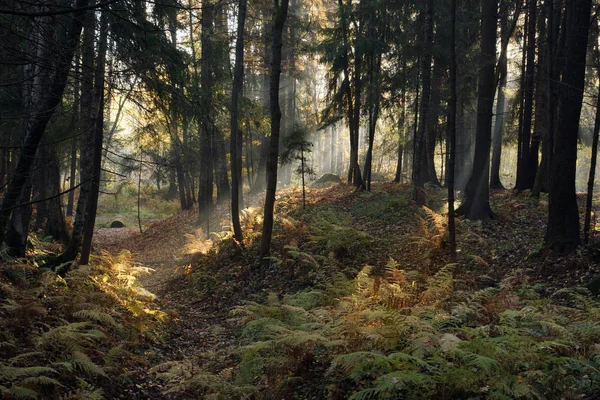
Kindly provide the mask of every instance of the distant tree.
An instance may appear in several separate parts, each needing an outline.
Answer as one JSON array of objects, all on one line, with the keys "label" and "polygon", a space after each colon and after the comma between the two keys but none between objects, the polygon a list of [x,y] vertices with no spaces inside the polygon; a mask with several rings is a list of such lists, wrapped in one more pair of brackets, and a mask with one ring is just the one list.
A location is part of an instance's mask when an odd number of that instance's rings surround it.
[{"label": "distant tree", "polygon": [[312,153],[313,143],[307,140],[308,132],[305,127],[296,124],[291,132],[283,139],[284,151],[281,155],[281,163],[284,165],[291,164],[295,161],[300,163],[295,171],[301,178],[302,190],[303,208],[306,204],[306,176],[311,176],[315,175],[314,169],[308,165],[308,160],[307,155]]},{"label": "distant tree", "polygon": [[[584,243],[587,244],[589,240],[591,224],[592,206],[597,158],[598,147],[600,128],[600,84],[598,90],[598,95],[596,105],[596,111],[592,142],[590,167],[588,179],[584,225]],[[596,69],[596,76],[600,79],[600,63],[600,50],[597,42],[594,47],[595,48],[594,55],[594,60],[598,66]]]},{"label": "distant tree", "polygon": [[497,74],[498,86],[498,92],[496,105],[495,120],[492,142],[492,157],[491,162],[490,185],[490,189],[503,189],[504,187],[500,179],[500,167],[504,132],[506,105],[506,93],[508,70],[508,45],[517,25],[521,11],[522,1],[517,1],[515,11],[510,23],[508,16],[510,9],[511,2],[502,0],[500,14],[500,18],[501,51],[499,57]]}]

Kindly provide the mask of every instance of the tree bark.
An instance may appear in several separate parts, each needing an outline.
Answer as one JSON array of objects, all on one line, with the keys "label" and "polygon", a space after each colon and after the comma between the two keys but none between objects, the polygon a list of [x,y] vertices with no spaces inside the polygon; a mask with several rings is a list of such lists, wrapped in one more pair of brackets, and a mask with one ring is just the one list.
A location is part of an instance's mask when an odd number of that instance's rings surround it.
[{"label": "tree bark", "polygon": [[71,238],[65,250],[57,259],[57,265],[75,260],[79,253],[83,237],[84,226],[87,213],[87,204],[92,188],[94,151],[95,115],[93,104],[94,84],[94,49],[95,19],[93,11],[89,11],[84,15],[81,55],[81,77],[80,116],[79,120],[82,136],[80,154],[80,188]]},{"label": "tree bark", "polygon": [[420,111],[417,136],[415,142],[415,150],[413,160],[413,181],[415,188],[413,195],[413,199],[422,205],[424,201],[421,191],[427,178],[426,163],[426,132],[430,102],[431,84],[432,51],[433,39],[433,0],[427,0],[426,7],[424,11],[423,23],[422,46],[423,53],[420,57],[421,92],[420,97]]},{"label": "tree bark", "polygon": [[491,164],[490,189],[504,189],[500,177],[500,168],[502,149],[502,144],[504,131],[505,99],[505,91],[507,83],[507,49],[509,40],[508,31],[507,15],[502,13],[500,23],[502,46],[500,59],[498,64],[499,74],[498,90],[492,146],[492,159]]},{"label": "tree bark", "polygon": [[448,204],[448,220],[449,250],[450,256],[453,261],[456,259],[456,237],[454,204],[455,200],[454,186],[456,137],[457,90],[456,85],[456,0],[451,0],[450,13],[450,66],[449,70],[450,96],[448,103],[448,132],[449,152],[447,170]]},{"label": "tree bark", "polygon": [[214,168],[212,151],[213,147],[214,133],[212,110],[212,76],[211,72],[212,44],[211,36],[213,30],[214,6],[211,2],[207,2],[202,6],[201,39],[201,75],[200,80],[202,99],[202,103],[200,157],[200,179],[198,199],[199,207],[199,223],[207,223],[207,236],[209,233],[209,224],[213,201]]},{"label": "tree bark", "polygon": [[468,219],[486,221],[495,217],[489,203],[489,181],[491,134],[495,85],[496,37],[497,0],[483,0],[481,10],[481,55],[482,66],[479,71],[478,78],[477,118],[475,152],[473,163],[473,168],[465,190],[465,198],[463,204],[455,211],[459,215],[463,215]]},{"label": "tree bark", "polygon": [[[52,69],[53,73],[45,96],[36,107],[35,111],[32,115],[25,137],[23,151],[7,188],[6,194],[0,207],[0,244],[4,241],[7,224],[13,209],[17,205],[22,190],[29,177],[31,167],[39,144],[54,110],[60,103],[67,80],[70,66],[81,31],[82,22],[81,17],[85,11],[74,11],[72,17],[59,32],[55,40],[62,45],[60,50],[56,52],[54,67],[42,67]],[[73,9],[80,9],[87,6],[89,0],[77,0]]]},{"label": "tree bark", "polygon": [[534,171],[530,170],[531,140],[531,135],[533,108],[533,102],[535,75],[536,30],[537,10],[537,0],[528,0],[528,29],[526,62],[525,75],[525,84],[523,92],[524,99],[523,106],[523,117],[522,130],[520,133],[520,143],[519,156],[517,166],[517,175],[515,189],[520,190],[532,189],[533,185],[533,181],[535,177]]},{"label": "tree bark", "polygon": [[86,205],[86,214],[84,220],[83,239],[80,260],[80,264],[85,265],[89,264],[89,260],[92,248],[92,242],[93,238],[101,180],[101,170],[103,150],[104,116],[105,94],[104,84],[105,82],[105,68],[107,48],[108,28],[108,12],[104,9],[101,13],[101,17],[97,59],[95,69],[94,94],[94,109],[95,122],[93,130],[93,154],[92,165],[91,188],[88,201]]},{"label": "tree bark", "polygon": [[247,0],[239,0],[236,46],[236,54],[232,92],[231,125],[231,140],[230,144],[232,185],[231,212],[235,239],[242,244],[243,240],[243,235],[241,227],[239,213],[242,202],[242,134],[239,128],[239,97],[243,91],[244,69],[244,35],[247,4]]},{"label": "tree bark", "polygon": [[279,89],[281,70],[282,35],[288,11],[289,0],[275,0],[273,15],[272,46],[272,63],[270,81],[271,134],[269,150],[269,156],[267,160],[267,191],[265,200],[263,229],[259,257],[261,260],[268,256],[270,252],[273,228],[274,212],[274,207],[277,183],[277,172],[279,152],[279,142],[281,119],[281,110],[279,102]]},{"label": "tree bark", "polygon": [[552,160],[549,176],[550,185],[549,198],[549,216],[545,242],[555,253],[562,254],[570,253],[580,244],[579,227],[579,217],[575,187],[578,130],[584,89],[585,73],[585,67],[592,0],[566,0],[566,16],[565,65],[561,80],[560,103],[558,115],[558,124],[554,136]]},{"label": "tree bark", "polygon": [[[595,124],[594,127],[591,154],[590,168],[588,182],[586,200],[586,204],[584,224],[584,243],[587,244],[589,240],[591,223],[591,213],[593,196],[598,147],[600,127],[600,84],[599,87],[596,108]],[[600,61],[600,52],[596,44],[596,62]],[[598,76],[600,76],[600,68],[598,68]]]}]

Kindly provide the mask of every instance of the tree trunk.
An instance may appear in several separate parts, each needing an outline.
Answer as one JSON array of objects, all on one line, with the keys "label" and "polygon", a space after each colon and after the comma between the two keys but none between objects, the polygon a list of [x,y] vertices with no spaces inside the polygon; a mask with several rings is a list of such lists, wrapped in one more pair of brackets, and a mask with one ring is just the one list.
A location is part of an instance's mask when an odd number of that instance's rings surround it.
[{"label": "tree trunk", "polygon": [[422,88],[420,96],[420,111],[417,136],[415,142],[415,150],[413,160],[413,181],[415,188],[413,198],[418,204],[423,204],[424,200],[421,191],[427,178],[426,173],[426,132],[430,102],[431,84],[432,50],[433,42],[433,0],[427,0],[423,21],[422,48],[423,53],[420,57],[420,66],[421,84]]},{"label": "tree trunk", "polygon": [[270,100],[271,122],[271,134],[269,150],[269,155],[267,161],[267,190],[264,209],[264,219],[259,258],[262,259],[270,254],[270,249],[273,229],[274,207],[277,183],[277,174],[279,151],[279,142],[281,119],[281,111],[279,103],[279,89],[281,70],[282,35],[288,10],[289,0],[282,0],[280,2],[276,0],[273,18],[272,45],[272,64],[270,80]]},{"label": "tree trunk", "polygon": [[430,89],[430,99],[427,118],[426,136],[425,140],[426,144],[423,155],[424,179],[424,183],[431,183],[439,186],[440,183],[437,177],[435,165],[435,147],[438,134],[438,123],[441,112],[441,87],[445,79],[445,70],[447,63],[440,55],[434,57],[434,62],[432,74],[431,88],[436,88],[432,92]]},{"label": "tree trunk", "polygon": [[402,180],[403,163],[404,143],[406,139],[406,134],[405,130],[406,124],[406,87],[407,83],[406,78],[406,65],[403,64],[403,70],[404,82],[402,87],[401,104],[401,115],[398,121],[398,131],[399,137],[397,162],[395,178],[393,182],[400,183]]},{"label": "tree trunk", "polygon": [[104,10],[101,13],[101,18],[97,58],[95,69],[94,94],[94,112],[95,122],[93,130],[93,151],[91,188],[88,201],[86,207],[86,215],[84,221],[83,237],[80,261],[80,265],[88,265],[91,252],[101,180],[101,170],[103,150],[104,116],[105,94],[104,86],[105,80],[105,68],[107,48],[108,28],[108,11]]},{"label": "tree trunk", "polygon": [[479,71],[478,78],[477,118],[475,152],[473,163],[473,168],[465,190],[465,198],[463,204],[455,211],[459,215],[463,215],[472,220],[488,220],[496,217],[489,205],[489,179],[491,136],[495,82],[496,37],[497,0],[483,0],[481,10],[481,56],[482,66]]},{"label": "tree trunk", "polygon": [[242,202],[242,136],[239,126],[239,97],[243,91],[244,69],[244,41],[247,0],[239,0],[236,48],[236,54],[232,92],[231,125],[231,139],[230,143],[232,186],[231,213],[235,239],[242,244],[243,236],[241,227],[239,213]]},{"label": "tree trunk", "polygon": [[449,71],[450,93],[450,97],[448,103],[448,132],[449,152],[447,170],[448,204],[448,222],[449,248],[450,258],[454,261],[456,257],[456,244],[455,213],[454,206],[455,198],[454,187],[456,136],[457,93],[456,82],[456,0],[451,0],[450,19],[450,67]]},{"label": "tree trunk", "polygon": [[213,162],[213,156],[214,124],[212,112],[213,107],[212,100],[212,75],[210,66],[212,55],[212,42],[214,10],[214,4],[210,2],[206,2],[202,7],[201,56],[201,74],[200,81],[202,97],[202,103],[200,157],[200,179],[198,199],[199,207],[199,223],[207,223],[207,236],[210,230],[209,226],[210,216],[213,204],[213,185],[214,181]]},{"label": "tree trunk", "polygon": [[530,168],[531,164],[530,161],[531,149],[530,149],[533,107],[533,101],[535,77],[534,70],[535,72],[536,32],[537,0],[528,0],[529,4],[528,15],[528,29],[526,62],[525,75],[525,84],[523,92],[524,99],[523,106],[523,117],[522,130],[520,133],[520,143],[519,156],[517,166],[517,175],[515,189],[520,190],[530,189],[533,187],[534,173]]},{"label": "tree trunk", "polygon": [[575,187],[578,130],[584,90],[585,72],[585,67],[592,0],[566,0],[566,26],[567,32],[565,46],[566,54],[565,65],[561,81],[560,102],[557,128],[555,132],[551,167],[549,173],[550,182],[549,201],[549,214],[548,225],[545,237],[545,242],[555,253],[564,254],[572,252],[580,243],[579,228],[579,217]]},{"label": "tree trunk", "polygon": [[[600,128],[600,84],[599,86],[596,110],[595,123],[594,127],[591,154],[590,169],[587,190],[585,215],[584,226],[584,243],[587,244],[589,240],[591,221],[591,213],[593,196],[595,176]],[[596,62],[600,61],[600,51],[598,50],[598,46],[596,43]],[[598,76],[600,76],[600,68],[598,68]]]},{"label": "tree trunk", "polygon": [[[500,177],[500,168],[502,149],[503,136],[504,132],[505,98],[505,91],[507,84],[507,49],[509,40],[507,16],[505,12],[501,17],[500,23],[502,46],[501,55],[498,64],[498,73],[499,77],[495,121],[492,145],[492,159],[491,164],[490,189],[504,189]],[[519,18],[516,14],[514,18]]]},{"label": "tree trunk", "polygon": [[82,58],[81,67],[81,81],[80,129],[82,136],[80,154],[80,188],[71,238],[66,249],[58,258],[57,263],[61,264],[75,260],[79,252],[83,238],[84,225],[88,210],[87,206],[89,197],[92,189],[95,127],[95,121],[96,117],[93,106],[94,82],[94,51],[95,17],[93,11],[87,11],[84,17],[81,54]]},{"label": "tree trunk", "polygon": [[74,204],[77,167],[77,153],[78,145],[81,141],[79,136],[82,132],[80,130],[79,114],[80,98],[80,78],[79,76],[80,62],[79,51],[75,55],[74,89],[73,87],[74,95],[74,99],[72,121],[73,130],[79,135],[72,138],[70,156],[70,166],[69,185],[70,191],[68,195],[66,215],[72,217],[74,210]]},{"label": "tree trunk", "polygon": [[47,192],[50,198],[43,203],[46,208],[47,219],[44,228],[44,234],[50,236],[56,240],[63,243],[68,243],[70,238],[63,211],[63,206],[62,197],[58,195],[61,191],[60,178],[60,166],[57,154],[53,151],[49,151],[48,158],[48,162],[45,169]]},{"label": "tree trunk", "polygon": [[[44,134],[47,125],[55,109],[60,103],[67,80],[69,69],[81,31],[83,9],[88,5],[88,0],[76,0],[74,7],[75,11],[59,31],[55,41],[61,45],[60,51],[56,51],[55,62],[52,67],[41,67],[51,69],[53,72],[44,98],[37,104],[28,126],[25,138],[23,150],[6,191],[0,210],[0,244],[4,241],[7,224],[11,214],[17,205],[23,188],[29,177],[31,167],[39,144]],[[55,46],[50,42],[50,48]]]}]

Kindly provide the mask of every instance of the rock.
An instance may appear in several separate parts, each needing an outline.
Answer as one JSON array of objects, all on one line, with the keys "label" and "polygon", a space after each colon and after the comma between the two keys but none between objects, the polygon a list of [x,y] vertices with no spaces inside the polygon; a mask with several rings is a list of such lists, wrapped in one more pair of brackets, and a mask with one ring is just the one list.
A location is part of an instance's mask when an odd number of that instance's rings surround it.
[{"label": "rock", "polygon": [[598,275],[594,277],[584,286],[593,294],[597,296],[600,292],[600,276]]},{"label": "rock", "polygon": [[110,224],[110,228],[124,228],[125,226],[125,224],[123,222],[116,220]]},{"label": "rock", "polygon": [[341,183],[341,179],[338,175],[331,173],[325,173],[311,185],[314,186],[326,186],[330,184],[337,184]]}]

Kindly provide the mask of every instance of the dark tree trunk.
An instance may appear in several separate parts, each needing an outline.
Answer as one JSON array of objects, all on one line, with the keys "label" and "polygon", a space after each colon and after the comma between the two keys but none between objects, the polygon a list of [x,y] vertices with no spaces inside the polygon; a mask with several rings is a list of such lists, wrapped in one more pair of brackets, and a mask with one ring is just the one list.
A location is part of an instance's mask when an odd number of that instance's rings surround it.
[{"label": "dark tree trunk", "polygon": [[[498,64],[498,90],[494,130],[492,144],[492,159],[491,164],[490,189],[504,189],[500,177],[500,168],[502,149],[502,144],[504,131],[505,97],[505,91],[507,84],[507,50],[509,39],[507,13],[502,13],[500,23],[502,46],[500,58]],[[515,14],[515,19],[519,17]]]},{"label": "dark tree trunk", "polygon": [[72,217],[74,212],[74,205],[76,180],[77,166],[77,154],[78,144],[81,142],[79,134],[81,135],[79,117],[80,95],[79,58],[79,51],[75,55],[75,66],[74,89],[73,87],[74,95],[73,100],[74,100],[72,120],[73,131],[77,132],[78,136],[72,138],[70,156],[70,166],[69,185],[70,191],[68,195],[66,215]]},{"label": "dark tree trunk", "polygon": [[28,126],[25,137],[23,150],[6,191],[0,210],[0,244],[4,241],[7,224],[12,212],[18,204],[21,193],[28,179],[33,161],[39,144],[44,134],[46,126],[50,119],[55,109],[60,103],[67,80],[69,69],[81,31],[82,22],[81,17],[85,11],[80,11],[88,5],[88,0],[76,0],[74,8],[80,10],[74,12],[68,22],[60,29],[56,38],[56,43],[60,43],[61,47],[60,51],[56,51],[55,63],[51,68],[53,72],[46,92],[43,98],[37,105]]},{"label": "dark tree trunk", "polygon": [[276,0],[273,15],[272,48],[272,64],[270,80],[270,100],[271,122],[271,134],[269,150],[269,155],[267,161],[267,190],[264,209],[264,219],[259,258],[262,259],[270,254],[270,249],[272,237],[274,213],[274,207],[277,183],[277,172],[279,153],[279,142],[281,119],[281,111],[279,101],[279,89],[281,70],[282,35],[288,11],[289,0],[281,0],[281,2]]},{"label": "dark tree trunk", "polygon": [[552,160],[549,176],[550,187],[549,196],[549,216],[548,225],[545,237],[545,242],[555,253],[564,254],[572,252],[580,243],[579,218],[575,187],[578,130],[584,89],[585,73],[585,67],[592,0],[566,0],[566,18],[565,65],[561,81],[560,102],[558,116],[558,123],[554,138]]},{"label": "dark tree trunk", "polygon": [[394,182],[400,183],[402,180],[403,163],[404,143],[406,136],[405,130],[406,122],[406,74],[406,65],[403,65],[403,69],[404,83],[402,89],[401,101],[402,103],[401,115],[398,122],[398,133],[399,135],[398,152],[396,171]]},{"label": "dark tree trunk", "polygon": [[[539,169],[544,170],[539,161],[539,155],[540,145],[546,135],[547,129],[547,117],[548,112],[547,91],[548,86],[547,83],[548,78],[547,63],[546,59],[548,55],[546,40],[540,40],[538,48],[538,57],[537,70],[535,84],[535,118],[529,157],[529,183],[531,184],[532,196],[538,197],[542,188],[539,185],[540,181],[538,177],[538,165],[540,165]],[[547,7],[541,7],[540,16],[538,23],[538,35],[541,39],[546,37],[546,21]]]},{"label": "dark tree trunk", "polygon": [[477,118],[475,150],[472,171],[465,190],[465,198],[463,203],[455,213],[462,215],[471,220],[488,220],[496,217],[489,205],[489,179],[491,136],[495,82],[496,36],[497,0],[483,0],[481,8],[481,58],[482,66],[479,73],[478,80]]},{"label": "dark tree trunk", "polygon": [[84,16],[81,53],[82,57],[81,68],[81,81],[80,130],[82,136],[80,154],[80,188],[71,238],[65,251],[58,257],[57,264],[74,261],[79,253],[83,237],[84,225],[88,210],[87,206],[89,197],[92,189],[95,127],[96,114],[93,107],[94,83],[94,49],[95,19],[93,11],[88,11]]},{"label": "dark tree trunk", "polygon": [[68,243],[70,238],[63,211],[63,206],[62,197],[58,195],[61,193],[60,176],[60,165],[56,152],[50,151],[47,158],[48,162],[44,168],[46,177],[47,192],[50,198],[43,203],[46,208],[47,219],[44,228],[44,233],[63,243]]},{"label": "dark tree trunk", "polygon": [[14,257],[24,257],[26,249],[29,230],[29,226],[32,212],[32,206],[29,204],[25,204],[31,201],[32,186],[29,179],[24,183],[20,197],[20,201],[23,205],[14,209],[11,218],[7,231],[6,244],[8,248],[8,254]]},{"label": "dark tree trunk", "polygon": [[413,182],[415,186],[413,197],[420,205],[425,201],[420,191],[427,179],[426,172],[426,143],[427,125],[430,101],[431,85],[431,75],[433,35],[433,0],[427,0],[423,21],[422,48],[423,53],[420,57],[420,66],[421,84],[422,88],[420,96],[420,112],[418,126],[418,130],[414,146],[415,150],[413,160]]},{"label": "dark tree trunk", "polygon": [[211,71],[212,45],[212,41],[211,37],[213,29],[213,21],[215,9],[214,4],[208,2],[202,6],[201,59],[202,67],[201,72],[200,83],[202,91],[202,103],[200,157],[200,179],[198,199],[199,207],[199,223],[207,223],[207,236],[210,230],[209,226],[210,216],[213,204],[214,165],[213,160],[214,155],[212,151],[214,138],[214,124],[212,112],[212,75]]},{"label": "dark tree trunk", "polygon": [[522,129],[520,133],[520,141],[519,156],[517,166],[517,175],[515,189],[520,190],[532,189],[533,181],[535,177],[534,171],[530,170],[530,157],[531,151],[530,147],[533,109],[533,101],[535,77],[534,70],[535,72],[536,32],[537,0],[528,0],[529,4],[528,9],[528,24],[527,48],[524,86],[523,91],[523,117]]},{"label": "dark tree trunk", "polygon": [[[591,213],[593,196],[595,176],[600,128],[600,86],[599,86],[594,129],[593,134],[591,159],[587,190],[585,215],[584,226],[584,243],[587,244],[589,240],[591,221]],[[598,47],[596,44],[596,62],[600,61],[600,51],[598,51]],[[600,68],[598,68],[598,72],[600,77]]]},{"label": "dark tree trunk", "polygon": [[547,192],[549,188],[548,176],[552,154],[556,109],[554,82],[558,80],[558,76],[555,71],[556,45],[555,41],[560,27],[560,7],[555,8],[553,0],[546,1],[546,10],[548,18],[546,49],[545,69],[546,75],[545,84],[546,82],[546,103],[547,115],[544,116],[546,125],[545,130],[542,134],[542,159],[535,178],[534,186],[532,190],[532,195],[538,197],[541,191]]},{"label": "dark tree trunk", "polygon": [[105,94],[104,86],[105,80],[105,68],[107,47],[108,31],[108,11],[103,10],[101,14],[101,18],[97,57],[95,69],[94,94],[94,122],[92,138],[93,151],[91,185],[89,196],[86,206],[86,214],[84,220],[83,236],[80,260],[80,264],[85,265],[89,264],[89,260],[92,248],[92,242],[93,238],[101,180],[101,170],[103,150],[104,116]]},{"label": "dark tree trunk", "polygon": [[449,150],[447,170],[448,204],[448,222],[449,248],[450,256],[453,261],[456,257],[456,238],[454,200],[454,187],[456,136],[457,93],[456,84],[456,0],[451,0],[450,17],[450,67],[449,71],[450,93],[450,97],[448,103],[448,134]]},{"label": "dark tree trunk", "polygon": [[[211,69],[213,82],[222,82],[230,77],[231,70],[229,62],[229,39],[228,32],[226,3],[218,1],[211,4],[215,7],[215,13],[213,18],[214,26],[212,33],[212,41],[211,45],[212,56],[208,63]],[[228,174],[229,171],[227,163],[227,149],[225,133],[216,122],[217,116],[217,111],[214,104],[210,104],[210,119],[212,122],[213,137],[212,144],[213,163],[215,171],[215,185],[217,189],[217,204],[231,199],[231,189]],[[214,83],[211,81],[211,99],[214,91]]]},{"label": "dark tree trunk", "polygon": [[37,202],[35,206],[36,214],[34,230],[40,230],[44,227],[47,217],[48,208],[46,202],[42,200],[50,196],[46,186],[47,179],[48,177],[45,170],[49,162],[49,158],[48,149],[46,144],[47,140],[43,140],[37,154],[37,161],[33,175],[33,198]]},{"label": "dark tree trunk", "polygon": [[424,169],[424,179],[425,183],[431,183],[435,185],[440,184],[436,171],[435,164],[435,147],[438,135],[438,123],[441,112],[441,88],[444,81],[446,80],[445,71],[448,62],[440,56],[435,56],[432,74],[431,88],[436,88],[430,91],[430,100],[427,117],[426,140],[425,152],[423,153],[424,159],[423,165]]},{"label": "dark tree trunk", "polygon": [[244,69],[244,41],[247,0],[239,0],[236,46],[236,54],[232,92],[231,125],[231,140],[230,144],[232,185],[231,212],[235,239],[242,244],[243,236],[241,227],[239,213],[242,202],[242,133],[239,128],[239,97],[243,91]]}]

